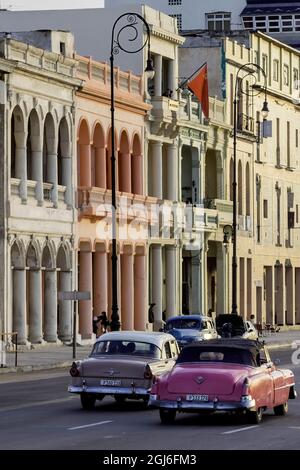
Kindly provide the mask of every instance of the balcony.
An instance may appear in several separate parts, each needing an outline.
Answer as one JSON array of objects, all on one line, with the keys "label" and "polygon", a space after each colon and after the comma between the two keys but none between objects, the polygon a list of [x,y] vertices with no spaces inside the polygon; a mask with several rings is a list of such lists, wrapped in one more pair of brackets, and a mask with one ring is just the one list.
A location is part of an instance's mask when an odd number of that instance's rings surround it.
[{"label": "balcony", "polygon": [[191,121],[194,123],[200,124],[204,124],[204,116],[203,116],[200,103],[191,95],[190,94],[186,96],[182,95],[180,99],[179,117],[180,121]]}]

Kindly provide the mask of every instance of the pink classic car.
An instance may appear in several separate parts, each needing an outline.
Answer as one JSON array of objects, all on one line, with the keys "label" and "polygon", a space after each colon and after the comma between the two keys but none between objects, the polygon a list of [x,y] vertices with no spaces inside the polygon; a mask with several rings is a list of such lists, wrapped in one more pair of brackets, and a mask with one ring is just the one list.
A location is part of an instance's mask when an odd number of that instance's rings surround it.
[{"label": "pink classic car", "polygon": [[296,398],[295,381],[292,371],[285,369],[279,369],[272,363],[267,349],[259,342],[246,339],[228,339],[209,340],[202,343],[195,343],[184,348],[181,352],[173,369],[169,372],[155,379],[152,385],[149,404],[159,408],[161,423],[170,423],[174,421],[177,412],[221,411],[238,413],[246,415],[251,423],[260,423],[264,411],[270,408],[274,410],[275,415],[281,416],[286,414],[288,409],[288,399]]}]

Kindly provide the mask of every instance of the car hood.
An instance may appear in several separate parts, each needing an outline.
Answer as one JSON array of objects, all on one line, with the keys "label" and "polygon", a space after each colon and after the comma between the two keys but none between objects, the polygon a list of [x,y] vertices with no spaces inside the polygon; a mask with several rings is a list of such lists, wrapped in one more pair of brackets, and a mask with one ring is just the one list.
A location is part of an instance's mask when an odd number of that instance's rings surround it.
[{"label": "car hood", "polygon": [[236,383],[243,377],[248,376],[252,368],[237,364],[200,364],[180,364],[175,366],[168,376],[167,390],[172,393],[182,393],[228,395],[232,394]]},{"label": "car hood", "polygon": [[87,377],[107,377],[111,378],[113,377],[117,378],[122,377],[143,377],[146,364],[155,365],[158,361],[150,358],[140,357],[133,358],[129,356],[119,356],[117,355],[112,358],[107,356],[91,357],[85,360],[81,364],[81,375]]},{"label": "car hood", "polygon": [[201,332],[199,330],[193,329],[178,329],[174,328],[170,330],[167,332],[174,336],[177,340],[178,341],[186,339],[191,341],[201,336]]}]

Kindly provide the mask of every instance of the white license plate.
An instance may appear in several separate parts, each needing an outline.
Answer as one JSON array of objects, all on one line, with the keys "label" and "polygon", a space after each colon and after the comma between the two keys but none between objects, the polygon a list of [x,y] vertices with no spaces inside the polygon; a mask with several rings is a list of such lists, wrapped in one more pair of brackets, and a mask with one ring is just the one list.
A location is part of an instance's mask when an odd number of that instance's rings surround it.
[{"label": "white license plate", "polygon": [[107,379],[101,379],[100,381],[100,385],[107,386],[120,386],[121,384],[121,380]]},{"label": "white license plate", "polygon": [[186,395],[186,400],[189,401],[202,401],[207,402],[208,400],[208,395],[200,395],[188,394],[190,395]]}]

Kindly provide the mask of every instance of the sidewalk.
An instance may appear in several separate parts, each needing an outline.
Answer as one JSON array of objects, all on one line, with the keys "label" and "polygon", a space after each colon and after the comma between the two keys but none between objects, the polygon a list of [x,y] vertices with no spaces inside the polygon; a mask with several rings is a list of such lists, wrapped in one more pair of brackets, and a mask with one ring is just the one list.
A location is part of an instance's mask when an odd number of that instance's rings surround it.
[{"label": "sidewalk", "polygon": [[[45,370],[59,368],[69,368],[71,365],[73,360],[72,356],[73,352],[72,346],[60,345],[53,346],[47,346],[23,352],[18,352],[18,367],[14,367],[15,358],[14,353],[6,353],[6,367],[0,368],[0,374],[12,372],[23,372],[37,370]],[[299,330],[285,331],[277,333],[273,333],[260,337],[270,349],[287,347],[291,347],[292,343],[297,340],[300,341],[300,328]],[[77,346],[77,352],[76,359],[82,359],[88,356],[93,346]]]}]

